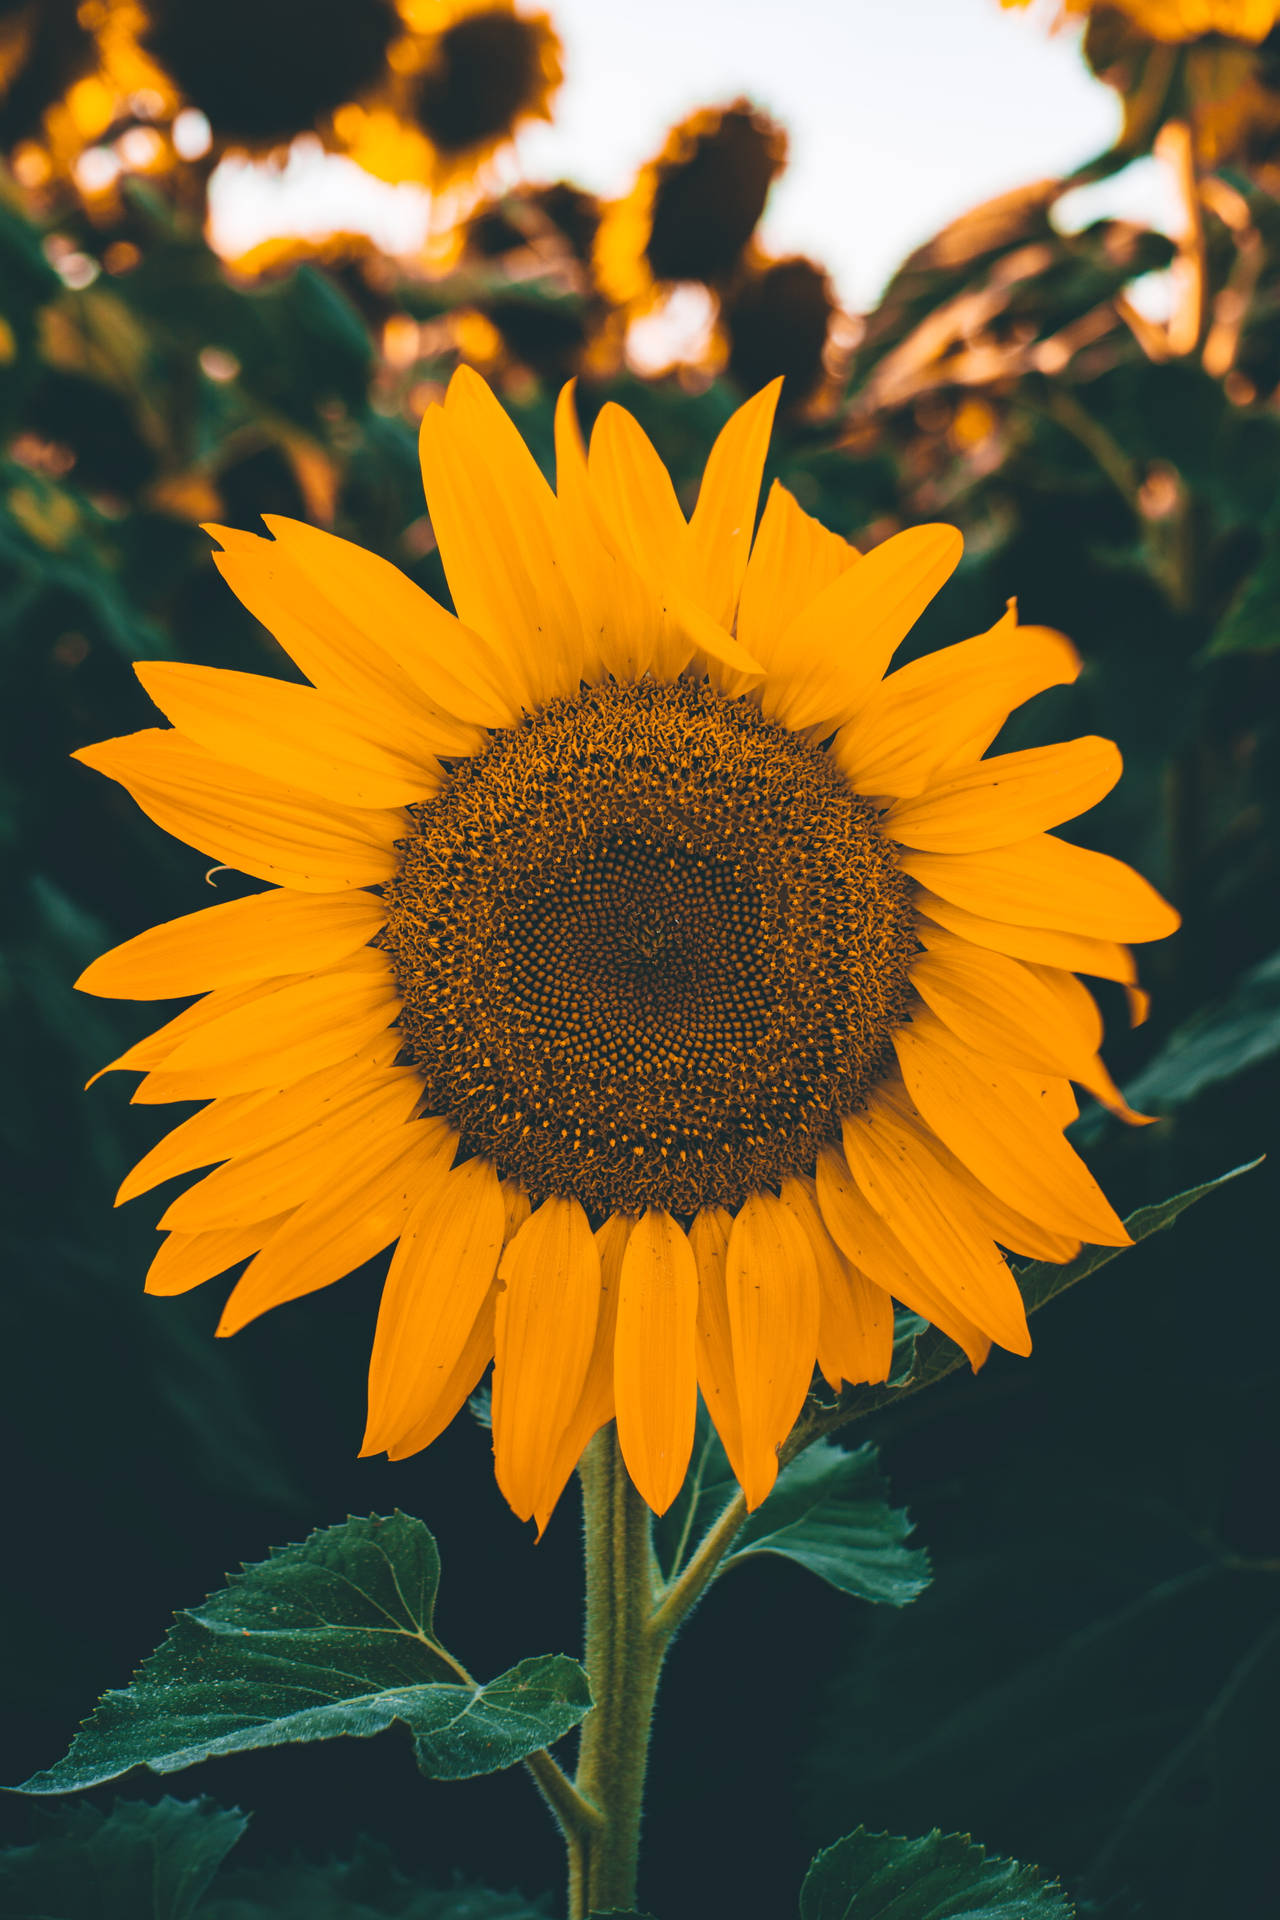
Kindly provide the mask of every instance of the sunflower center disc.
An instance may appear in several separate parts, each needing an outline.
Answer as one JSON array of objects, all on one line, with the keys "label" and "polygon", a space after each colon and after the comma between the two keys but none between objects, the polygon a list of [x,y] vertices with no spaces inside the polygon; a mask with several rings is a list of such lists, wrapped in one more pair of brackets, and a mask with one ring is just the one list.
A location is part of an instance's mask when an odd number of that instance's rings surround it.
[{"label": "sunflower center disc", "polygon": [[574,1194],[595,1217],[655,1205],[687,1218],[704,1204],[738,1205],[746,1193],[805,1172],[892,1060],[890,1033],[905,1020],[914,940],[910,885],[880,833],[874,808],[850,790],[829,758],[742,702],[723,699],[700,683],[596,686],[495,737],[484,754],[460,764],[439,796],[414,807],[399,874],[386,888],[390,918],[383,938],[397,971],[406,1051],[426,1081],[430,1111],[449,1115],[469,1151],[487,1154],[536,1201],[551,1193]]}]

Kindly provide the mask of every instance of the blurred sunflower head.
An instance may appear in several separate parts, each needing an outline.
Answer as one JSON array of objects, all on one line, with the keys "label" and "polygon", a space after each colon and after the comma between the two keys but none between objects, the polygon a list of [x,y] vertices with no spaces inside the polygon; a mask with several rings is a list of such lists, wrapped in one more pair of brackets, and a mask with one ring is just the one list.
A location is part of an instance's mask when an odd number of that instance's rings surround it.
[{"label": "blurred sunflower head", "polygon": [[216,6],[191,4],[191,0],[147,0],[148,23],[141,37],[143,45],[173,79],[188,102],[204,112],[220,144],[267,152],[317,125],[344,103],[375,87],[384,75],[389,51],[404,29],[394,0],[220,0]]},{"label": "blurred sunflower head", "polygon": [[493,1362],[493,1435],[498,1482],[516,1513],[545,1521],[592,1432],[613,1418],[633,1481],[655,1511],[669,1506],[687,1470],[700,1388],[751,1506],[760,1504],[817,1366],[832,1386],[887,1377],[896,1300],[936,1323],[979,1365],[993,1342],[1027,1353],[1026,1315],[1002,1249],[1061,1262],[1087,1241],[1123,1245],[1126,1231],[1064,1136],[1078,1083],[1126,1113],[1099,1057],[1100,1017],[1076,970],[1133,984],[1130,942],[1163,937],[1177,916],[1137,873],[1048,832],[1101,799],[1121,771],[1116,747],[1099,738],[983,758],[1010,709],[1080,670],[1068,641],[1006,613],[989,631],[885,675],[894,651],[959,561],[961,536],[945,525],[911,528],[862,556],[775,484],[752,538],[777,384],[740,407],[717,438],[690,518],[638,423],[608,404],[584,448],[568,388],[558,404],[554,492],[482,379],[463,369],[421,424],[423,476],[456,616],[375,555],[296,520],[268,519],[270,538],[219,528],[218,569],[312,684],[170,662],[137,668],[169,725],[81,749],[161,826],[266,887],[140,935],[91,965],[79,984],[100,995],[204,997],[112,1064],[145,1073],[135,1099],[207,1101],[129,1174],[119,1199],[217,1163],[168,1207],[148,1290],[176,1294],[249,1258],[222,1314],[221,1333],[343,1276],[394,1242],[373,1345],[365,1451],[404,1457],[430,1444]]},{"label": "blurred sunflower head", "polygon": [[824,378],[824,350],[837,308],[830,281],[823,267],[803,256],[793,256],[756,265],[738,281],[722,303],[721,326],[727,341],[727,370],[738,386],[750,395],[776,377],[783,377],[782,398],[785,405],[798,405],[812,397]]},{"label": "blurred sunflower head", "polygon": [[671,129],[660,153],[641,169],[629,194],[608,208],[595,241],[596,275],[603,294],[620,306],[643,306],[662,284],[694,281],[719,289],[736,273],[763,212],[771,186],[786,164],[787,142],[784,131],[743,98],[727,107],[699,110]]},{"label": "blurred sunflower head", "polygon": [[[1064,15],[1095,15],[1118,14],[1127,18],[1141,32],[1154,40],[1174,44],[1213,34],[1258,43],[1280,22],[1280,0],[1061,0]],[[1027,7],[1033,0],[1000,0],[1003,7]]]}]

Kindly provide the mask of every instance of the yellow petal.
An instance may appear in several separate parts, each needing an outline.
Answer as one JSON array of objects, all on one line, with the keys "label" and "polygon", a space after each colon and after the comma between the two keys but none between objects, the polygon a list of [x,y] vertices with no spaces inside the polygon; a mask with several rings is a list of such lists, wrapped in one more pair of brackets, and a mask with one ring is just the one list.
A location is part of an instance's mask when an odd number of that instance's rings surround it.
[{"label": "yellow petal", "polygon": [[171,1296],[186,1292],[229,1269],[256,1252],[290,1218],[287,1212],[270,1218],[232,1227],[193,1232],[168,1232],[146,1276],[145,1292],[157,1296]]},{"label": "yellow petal", "polygon": [[[386,727],[391,739],[421,723],[423,746],[430,750],[446,718],[443,710],[378,641],[376,599],[351,617],[312,576],[309,555],[300,547],[297,522],[276,521],[279,538],[271,539],[213,525],[204,529],[221,542],[224,550],[211,556],[222,577],[252,615],[262,624],[319,691]],[[473,708],[467,707],[467,721],[457,721],[460,749],[466,751]],[[496,724],[509,709],[509,702],[493,709]],[[450,683],[442,682],[441,700]]]},{"label": "yellow petal", "polygon": [[850,720],[882,677],[894,651],[955,569],[964,543],[957,529],[939,525],[913,528],[890,538],[830,583],[790,624],[778,652],[776,673],[771,675],[761,698],[765,714],[798,732],[818,725],[828,730]]},{"label": "yellow petal", "polygon": [[936,924],[963,937],[967,942],[1021,959],[1132,985],[1138,977],[1131,950],[1117,943],[1047,928],[1022,927],[982,917],[921,888],[914,899],[917,911]]},{"label": "yellow petal", "polygon": [[890,1295],[850,1265],[831,1238],[820,1213],[812,1182],[793,1178],[782,1180],[781,1196],[800,1222],[814,1252],[819,1288],[818,1365],[830,1387],[838,1393],[842,1382],[867,1383],[887,1380],[892,1361],[894,1314]]},{"label": "yellow petal", "polygon": [[[475,1331],[491,1292],[504,1237],[505,1215],[501,1187],[491,1162],[477,1155],[451,1171],[439,1171],[404,1224],[383,1291],[369,1372],[369,1420],[361,1453],[366,1455],[398,1446],[441,1411],[446,1424],[473,1386],[489,1355],[474,1344]],[[458,1368],[464,1357],[477,1362],[469,1381],[459,1389]],[[491,1336],[491,1324],[480,1331]]]},{"label": "yellow petal", "polygon": [[1052,1230],[1103,1245],[1129,1245],[1129,1236],[1090,1173],[1041,1106],[1015,1075],[964,1047],[934,1015],[926,1012],[892,1037],[907,1090],[926,1123],[976,1177],[1019,1212]]},{"label": "yellow petal", "polygon": [[[229,1012],[255,1003],[287,983],[292,984],[298,976],[290,975],[280,979],[262,980],[212,991],[159,1028],[132,1045],[127,1051],[97,1071],[86,1084],[88,1088],[110,1071],[153,1069],[163,1065],[183,1039]],[[188,1096],[194,1098],[209,1098],[216,1088]]]},{"label": "yellow petal", "polygon": [[229,1226],[298,1206],[339,1174],[346,1159],[376,1134],[390,1133],[406,1124],[422,1093],[419,1076],[405,1069],[382,1073],[360,1089],[340,1111],[315,1125],[253,1153],[237,1156],[178,1197],[162,1217],[161,1226],[191,1230]]},{"label": "yellow petal", "polygon": [[[387,654],[428,701],[429,715],[446,714],[480,727],[504,727],[518,716],[508,694],[502,653],[489,645],[389,562],[361,547],[306,523],[268,514],[263,518],[280,546],[306,572],[331,605],[368,642],[368,650]],[[474,744],[464,727],[455,729],[462,751]]]},{"label": "yellow petal", "polygon": [[575,1200],[551,1195],[531,1216],[502,1255],[499,1276],[506,1286],[499,1296],[496,1319],[493,1424],[496,1475],[502,1492],[519,1517],[532,1518],[554,1469],[557,1452],[580,1400],[592,1354],[600,1302],[600,1258],[585,1212]]},{"label": "yellow petal", "polygon": [[705,1404],[739,1483],[743,1483],[745,1471],[726,1289],[726,1260],[733,1215],[722,1207],[714,1206],[701,1209],[691,1223],[689,1237],[697,1268],[699,1288],[696,1330],[696,1353],[698,1384]]},{"label": "yellow petal", "polygon": [[877,1119],[855,1115],[841,1125],[845,1157],[855,1182],[921,1270],[965,1318],[1010,1351],[1026,1355],[1031,1349],[1025,1314],[1015,1281],[989,1235],[957,1205],[955,1193],[941,1189],[935,1162],[917,1140]]},{"label": "yellow petal", "polygon": [[567,549],[573,560],[573,586],[584,624],[584,678],[593,683],[609,675],[624,683],[638,681],[655,659],[662,640],[663,616],[658,597],[632,566],[611,549],[604,535],[602,518],[591,493],[586,457],[574,401],[574,383],[569,381],[561,391],[556,409],[557,494],[564,526]]},{"label": "yellow petal", "polygon": [[743,582],[736,631],[740,643],[771,672],[777,667],[783,636],[794,619],[861,557],[855,548],[804,511],[786,488],[776,481],[771,486]]},{"label": "yellow petal", "polygon": [[[309,688],[259,675],[177,662],[137,663],[135,673],[155,705],[188,738],[234,765],[346,806],[379,808],[400,807],[439,792],[444,776],[435,758],[391,749],[380,741],[376,721],[360,726],[340,704]],[[450,742],[442,737],[439,750],[447,752]]]},{"label": "yellow petal", "polygon": [[1143,1115],[1131,1110],[1098,1053],[1104,1032],[1102,1018],[1091,993],[1073,973],[1056,966],[1029,964],[1025,970],[1033,977],[1055,1005],[1063,1027],[1081,1036],[1084,1044],[1092,1049],[1086,1056],[1083,1050],[1070,1077],[1088,1090],[1100,1104],[1130,1125],[1151,1125],[1156,1117]]},{"label": "yellow petal", "polygon": [[759,1506],[772,1488],[778,1469],[777,1451],[801,1412],[814,1371],[818,1327],[818,1282],[814,1252],[797,1218],[780,1199],[767,1191],[749,1195],[738,1211],[730,1233],[726,1265],[726,1291],[741,1428],[745,1477],[742,1484],[749,1511]]},{"label": "yellow petal", "polygon": [[614,1416],[614,1357],[622,1261],[634,1221],[629,1216],[614,1214],[594,1233],[600,1260],[601,1288],[599,1312],[590,1362],[582,1393],[539,1496],[534,1516],[540,1536],[569,1478],[593,1435]]},{"label": "yellow petal", "polygon": [[858,1188],[842,1152],[830,1147],[820,1150],[816,1170],[816,1196],[826,1226],[851,1265],[914,1312],[931,1322],[963,1349],[975,1371],[984,1363],[990,1348],[990,1338],[958,1309],[953,1301],[920,1266]]},{"label": "yellow petal", "polygon": [[604,404],[593,427],[588,456],[588,473],[592,494],[618,549],[640,573],[665,587],[672,583],[683,585],[687,577],[689,550],[688,528],[666,468],[649,439],[634,417],[614,402]]},{"label": "yellow petal", "polygon": [[698,1302],[698,1275],[693,1253],[684,1231],[668,1213],[650,1207],[632,1227],[622,1260],[614,1354],[614,1392],[619,1443],[632,1481],[655,1514],[666,1512],[682,1485],[691,1454],[695,1427],[697,1394],[695,1336]]},{"label": "yellow petal", "polygon": [[1041,834],[1009,846],[980,853],[952,854],[903,851],[898,858],[902,868],[934,893],[980,916],[1031,927],[1052,927],[1098,939],[1129,943],[1163,938],[1177,929],[1181,918],[1144,878],[1117,859]]},{"label": "yellow petal", "polygon": [[400,863],[394,843],[405,835],[408,819],[401,811],[340,809],[299,791],[233,767],[173,730],[151,729],[81,748],[72,756],[124,785],[141,809],[164,830],[222,862],[266,881],[311,892],[364,887],[392,878]]},{"label": "yellow petal", "polygon": [[396,1019],[401,1004],[387,957],[370,948],[380,965],[355,969],[352,955],[341,969],[296,981],[208,1021],[178,1043],[163,1062],[167,1071],[206,1075],[210,1095],[244,1092],[287,1085],[309,1073],[351,1058]]},{"label": "yellow petal", "polygon": [[1007,956],[973,946],[940,930],[928,937],[927,951],[911,961],[911,983],[934,1013],[965,1045],[993,1059],[1032,1071],[1049,1071],[1087,1085],[1094,1076],[1100,1021],[1088,991],[1075,982],[1079,995],[1041,979],[1036,970]]},{"label": "yellow petal", "polygon": [[1120,778],[1122,759],[1114,743],[1093,735],[1062,744],[1000,755],[965,768],[929,785],[919,796],[895,802],[882,817],[882,829],[888,837],[912,848],[949,853],[975,852],[1009,844],[1078,816],[1098,803]]},{"label": "yellow petal", "polygon": [[452,1162],[457,1135],[438,1119],[374,1135],[351,1148],[339,1171],[295,1211],[250,1264],[229,1297],[216,1332],[221,1336],[232,1335],[267,1310],[332,1284],[357,1270],[396,1239],[426,1188],[435,1189]]},{"label": "yellow petal", "polygon": [[356,890],[331,894],[303,893],[281,888],[215,905],[145,931],[94,960],[75,983],[80,990],[105,997],[132,999],[167,999],[284,974],[308,972],[331,966],[366,945],[386,922],[386,906],[377,895]]},{"label": "yellow petal", "polygon": [[752,541],[764,464],[782,382],[779,376],[737,409],[718,435],[707,461],[696,505],[689,524],[690,577],[695,598],[710,616],[732,633]]},{"label": "yellow petal", "polygon": [[559,522],[555,497],[516,429],[483,381],[471,369],[459,368],[451,382],[445,408],[429,407],[420,427],[420,448],[427,502],[458,615],[500,651],[504,666],[527,707],[534,708],[577,689],[584,652],[580,618],[558,555]]},{"label": "yellow petal", "polygon": [[1066,638],[1047,628],[1018,626],[1015,603],[1010,602],[1008,611],[989,632],[904,665],[871,691],[860,712],[842,729],[833,746],[833,756],[859,792],[889,796],[915,795],[944,769],[976,760],[986,751],[1010,712],[1036,693],[1054,685],[1072,683],[1081,670],[1081,659]]}]

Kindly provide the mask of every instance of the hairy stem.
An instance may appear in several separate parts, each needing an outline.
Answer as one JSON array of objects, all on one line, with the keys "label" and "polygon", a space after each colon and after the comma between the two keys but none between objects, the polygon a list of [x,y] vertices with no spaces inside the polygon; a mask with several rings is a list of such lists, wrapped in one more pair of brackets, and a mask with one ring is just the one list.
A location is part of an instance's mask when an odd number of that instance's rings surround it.
[{"label": "hairy stem", "polygon": [[583,1725],[575,1793],[598,1812],[599,1822],[568,1836],[570,1875],[570,1920],[584,1920],[594,1910],[635,1905],[639,1836],[652,1715],[667,1639],[654,1626],[655,1584],[649,1510],[630,1480],[611,1424],[591,1440],[579,1468],[583,1488],[586,1573],[586,1667],[595,1704]]}]

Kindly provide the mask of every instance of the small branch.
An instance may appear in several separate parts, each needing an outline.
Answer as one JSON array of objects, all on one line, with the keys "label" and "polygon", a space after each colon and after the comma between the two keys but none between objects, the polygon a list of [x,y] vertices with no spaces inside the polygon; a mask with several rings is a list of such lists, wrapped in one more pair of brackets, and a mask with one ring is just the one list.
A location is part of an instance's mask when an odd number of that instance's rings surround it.
[{"label": "small branch", "polygon": [[711,1582],[747,1517],[745,1498],[739,1490],[704,1539],[684,1571],[665,1588],[650,1623],[652,1632],[664,1640],[670,1639]]},{"label": "small branch", "polygon": [[604,1815],[580,1793],[545,1747],[528,1756],[524,1763],[567,1839],[600,1830],[604,1824]]}]

